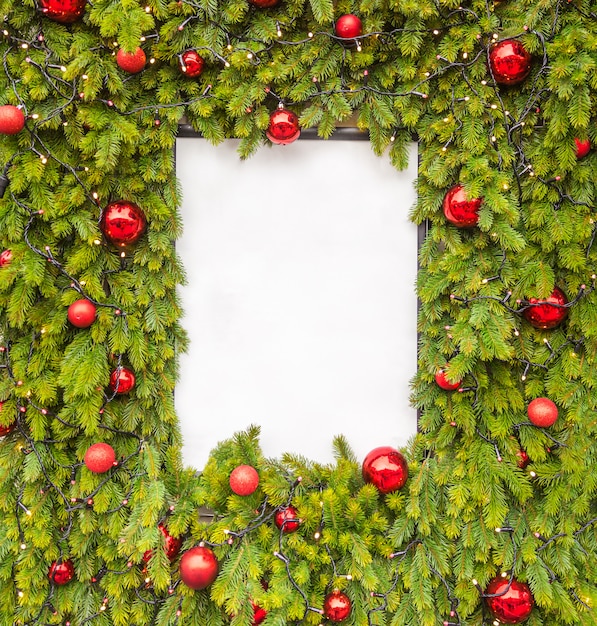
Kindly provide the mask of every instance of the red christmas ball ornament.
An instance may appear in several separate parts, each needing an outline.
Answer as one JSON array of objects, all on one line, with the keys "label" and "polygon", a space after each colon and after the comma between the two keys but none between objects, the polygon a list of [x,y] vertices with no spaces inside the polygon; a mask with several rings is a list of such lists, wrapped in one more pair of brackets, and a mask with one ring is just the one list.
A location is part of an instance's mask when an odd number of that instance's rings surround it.
[{"label": "red christmas ball ornament", "polygon": [[200,590],[209,586],[216,578],[218,574],[219,566],[218,562],[214,553],[211,549],[203,546],[196,546],[186,551],[181,558],[180,565],[180,573],[182,581],[190,588],[196,590]]},{"label": "red christmas ball ornament", "polygon": [[362,23],[359,17],[353,14],[345,14],[336,20],[335,31],[336,36],[345,39],[353,39],[362,35]]},{"label": "red christmas ball ornament", "polygon": [[348,596],[340,590],[334,590],[325,597],[323,610],[323,614],[326,619],[332,622],[338,623],[343,621],[349,617],[351,612],[351,602]]},{"label": "red christmas ball ornament", "polygon": [[104,473],[113,467],[116,460],[116,455],[114,449],[107,443],[100,442],[90,446],[86,452],[84,458],[84,462],[87,468],[93,473]]},{"label": "red christmas ball ornament", "polygon": [[73,579],[75,572],[73,562],[69,559],[62,561],[54,561],[51,565],[48,572],[48,577],[51,582],[59,586],[64,585],[71,581]]},{"label": "red christmas ball ornament", "polygon": [[125,394],[132,390],[135,384],[136,378],[134,372],[128,368],[120,366],[111,372],[109,384],[110,388],[114,393],[121,394]]},{"label": "red christmas ball ornament", "polygon": [[437,385],[441,388],[445,390],[453,390],[458,389],[461,385],[462,381],[450,382],[447,378],[445,369],[442,368],[437,371],[435,375],[435,380]]},{"label": "red christmas ball ornament", "polygon": [[575,154],[577,159],[581,159],[585,157],[589,153],[591,149],[591,143],[589,139],[581,140],[574,138],[575,146]]},{"label": "red christmas ball ornament", "polygon": [[197,77],[202,73],[205,63],[204,57],[203,59],[196,50],[187,50],[179,56],[179,67],[181,72],[185,75],[192,78]]},{"label": "red christmas ball ornament", "polygon": [[300,521],[297,509],[291,505],[278,510],[274,517],[274,521],[277,527],[285,533],[291,533],[296,531],[300,525]]},{"label": "red christmas ball ornament", "polygon": [[466,228],[476,226],[478,222],[478,213],[484,198],[468,198],[463,185],[455,185],[445,194],[443,202],[443,211],[445,216],[448,221],[458,227]]},{"label": "red christmas ball ornament", "polygon": [[0,253],[0,268],[5,267],[3,266],[9,265],[12,260],[12,252],[9,248]]},{"label": "red christmas ball ornament", "polygon": [[113,244],[121,247],[135,243],[145,231],[146,223],[145,215],[138,205],[130,201],[118,200],[107,205],[102,213],[100,221],[100,229],[108,240]]},{"label": "red christmas ball ornament", "polygon": [[266,131],[266,135],[271,142],[275,144],[284,145],[290,144],[299,138],[301,132],[297,115],[291,111],[283,108],[279,108],[271,113],[268,128]]},{"label": "red christmas ball ornament", "polygon": [[96,306],[90,301],[86,299],[81,299],[74,302],[68,307],[67,314],[67,318],[72,325],[78,328],[88,328],[96,320]]},{"label": "red christmas ball ornament", "polygon": [[128,73],[135,74],[140,72],[144,69],[146,62],[146,56],[144,51],[138,46],[134,52],[127,52],[123,49],[119,49],[116,56],[116,60],[117,64],[120,68]]},{"label": "red christmas ball ornament", "polygon": [[529,465],[530,461],[530,459],[528,455],[525,450],[521,449],[516,452],[516,457],[518,458],[517,465],[520,469],[524,469]]},{"label": "red christmas ball ornament", "polygon": [[506,39],[495,44],[489,52],[489,62],[490,68],[496,83],[500,85],[516,85],[520,83],[527,77],[530,72],[532,63],[532,59],[530,54],[521,42],[515,39]]},{"label": "red christmas ball ornament", "polygon": [[25,116],[23,112],[19,107],[11,105],[2,105],[0,108],[0,133],[8,135],[13,135],[19,133],[24,128],[25,122]]},{"label": "red christmas ball ornament", "polygon": [[365,482],[373,484],[382,494],[386,494],[401,489],[407,481],[408,475],[408,465],[404,456],[397,450],[388,446],[381,446],[370,451],[365,458],[362,465],[362,475]]},{"label": "red christmas ball ornament", "polygon": [[489,610],[496,620],[504,624],[517,624],[522,622],[530,616],[534,605],[534,600],[530,588],[524,583],[520,582],[515,579],[511,581],[507,578],[501,577],[495,577],[490,582],[485,592],[485,600]]},{"label": "red christmas ball ornament", "polygon": [[249,0],[250,4],[256,7],[261,9],[270,8],[275,6],[278,5],[280,0]]},{"label": "red christmas ball ornament", "polygon": [[42,14],[54,21],[64,24],[69,24],[75,22],[83,15],[86,4],[86,0],[39,0],[39,4]]},{"label": "red christmas ball ornament", "polygon": [[249,465],[238,465],[231,473],[229,479],[229,483],[232,490],[235,494],[242,496],[250,495],[255,492],[259,484],[259,475],[255,468]]},{"label": "red christmas ball ornament", "polygon": [[256,604],[252,602],[253,613],[253,617],[252,626],[258,626],[264,621],[267,616],[267,612],[262,608]]},{"label": "red christmas ball ornament", "polygon": [[554,402],[548,398],[544,397],[536,398],[530,402],[527,408],[527,414],[530,422],[539,427],[550,427],[557,421],[558,415],[558,409]]},{"label": "red christmas ball ornament", "polygon": [[568,302],[567,298],[563,291],[559,288],[555,287],[551,295],[545,300],[540,300],[536,298],[531,298],[528,300],[529,306],[523,310],[523,317],[536,328],[541,329],[552,329],[558,326],[568,315],[568,308],[565,306]]},{"label": "red christmas ball ornament", "polygon": [[[6,436],[15,430],[16,426],[16,422],[14,422],[10,424],[5,426],[0,425],[0,437],[4,437]],[[0,403],[0,410],[1,408],[1,404],[3,403]]]},{"label": "red christmas ball ornament", "polygon": [[[171,562],[175,560],[179,553],[183,543],[182,538],[173,537],[169,532],[167,528],[163,523],[159,523],[158,528],[165,539],[164,546],[164,550],[167,557]],[[148,562],[153,554],[153,550],[147,550],[142,557],[144,562]]]}]

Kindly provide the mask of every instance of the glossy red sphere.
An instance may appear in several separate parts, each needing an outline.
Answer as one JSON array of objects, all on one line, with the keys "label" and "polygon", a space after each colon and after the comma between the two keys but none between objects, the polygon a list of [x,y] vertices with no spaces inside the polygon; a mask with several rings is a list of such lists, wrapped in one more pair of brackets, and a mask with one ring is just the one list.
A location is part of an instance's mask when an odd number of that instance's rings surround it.
[{"label": "glossy red sphere", "polygon": [[232,490],[236,495],[247,496],[255,492],[259,484],[259,475],[255,468],[249,465],[238,465],[231,473],[229,479],[229,483]]},{"label": "glossy red sphere", "polygon": [[117,64],[120,68],[128,73],[135,74],[140,72],[144,69],[146,62],[146,54],[139,46],[134,52],[127,52],[122,49],[118,50],[116,57]]},{"label": "glossy red sphere", "polygon": [[258,8],[263,8],[261,9],[269,8],[273,7],[279,4],[280,0],[249,0],[250,4]]},{"label": "glossy red sphere", "polygon": [[128,368],[122,366],[112,371],[109,384],[111,390],[118,394],[125,394],[132,390],[135,384],[136,380],[134,372]]},{"label": "glossy red sphere", "polygon": [[575,155],[577,159],[581,159],[585,157],[589,153],[591,149],[591,143],[589,139],[581,140],[574,138],[575,146]]},{"label": "glossy red sphere", "polygon": [[527,408],[527,414],[532,424],[541,427],[550,427],[558,420],[558,409],[555,403],[547,397],[539,397],[530,402]]},{"label": "glossy red sphere", "polygon": [[408,465],[404,456],[397,450],[389,446],[381,446],[370,451],[365,458],[362,465],[362,475],[365,482],[373,484],[381,493],[386,494],[402,488],[406,483],[408,476]]},{"label": "glossy red sphere", "polygon": [[547,299],[543,300],[535,298],[528,298],[529,305],[522,313],[524,318],[535,327],[541,329],[552,329],[557,327],[568,315],[568,308],[565,306],[568,302],[567,298],[563,291],[559,288],[555,287],[552,293]]},{"label": "glossy red sphere", "polygon": [[9,264],[12,260],[12,250],[8,249],[3,251],[0,254],[0,268],[1,268]]},{"label": "glossy red sphere", "polygon": [[102,213],[100,224],[100,229],[108,240],[113,244],[121,247],[135,243],[142,235],[145,231],[146,223],[145,215],[138,205],[128,201],[120,200],[108,204]]},{"label": "glossy red sphere", "polygon": [[462,382],[462,381],[451,382],[447,379],[445,369],[439,369],[435,375],[435,380],[437,385],[441,388],[445,390],[454,390],[459,388]]},{"label": "glossy red sphere", "polygon": [[[164,538],[164,549],[167,557],[171,562],[175,560],[179,553],[183,543],[183,539],[181,538],[173,537],[169,532],[167,528],[163,523],[159,523],[158,528],[163,536]],[[153,553],[153,550],[147,550],[143,556],[143,561],[147,563],[150,559]]]},{"label": "glossy red sphere", "polygon": [[443,211],[445,216],[448,221],[458,227],[472,227],[478,224],[478,213],[484,198],[468,198],[463,185],[456,185],[449,190],[444,197],[443,204]]},{"label": "glossy red sphere", "polygon": [[253,617],[252,626],[258,626],[264,621],[267,616],[267,612],[262,608],[254,603],[252,603],[253,613]]},{"label": "glossy red sphere", "polygon": [[325,597],[323,611],[324,617],[328,620],[335,623],[342,622],[350,616],[351,610],[351,602],[348,596],[340,590],[334,590]]},{"label": "glossy red sphere", "polygon": [[336,20],[335,29],[335,35],[343,39],[353,39],[362,35],[362,23],[359,17],[353,14],[345,14]]},{"label": "glossy red sphere", "polygon": [[[0,437],[3,437],[9,434],[15,430],[16,426],[16,422],[14,422],[10,424],[5,426],[0,425]],[[0,409],[2,404],[3,403],[0,403]]]},{"label": "glossy red sphere", "polygon": [[25,127],[25,115],[21,109],[12,105],[2,105],[0,108],[0,133],[8,135],[13,135],[18,133]]},{"label": "glossy red sphere", "polygon": [[495,596],[485,598],[486,603],[490,611],[496,620],[504,624],[517,624],[522,622],[530,616],[534,605],[534,599],[529,587],[524,583],[519,582],[514,579],[510,582],[509,578],[499,577],[494,577],[490,582],[485,592],[485,596]]},{"label": "glossy red sphere", "polygon": [[219,565],[214,553],[209,547],[197,546],[188,550],[182,555],[180,563],[180,573],[182,581],[191,589],[198,590],[206,588],[216,579],[219,569]]},{"label": "glossy red sphere", "polygon": [[115,450],[109,444],[102,442],[98,442],[98,443],[91,445],[87,450],[84,457],[84,462],[87,468],[93,473],[105,473],[113,467],[116,460]]},{"label": "glossy red sphere", "polygon": [[296,531],[300,525],[300,521],[297,509],[291,505],[286,507],[279,509],[274,516],[274,521],[277,527],[285,533],[291,533]]},{"label": "glossy red sphere", "polygon": [[300,129],[298,117],[295,113],[284,108],[280,108],[271,113],[269,124],[266,135],[271,142],[275,144],[285,145],[293,142],[300,137]]},{"label": "glossy red sphere", "polygon": [[39,0],[39,5],[42,13],[47,17],[59,23],[68,24],[77,21],[84,13],[86,4],[86,0]]},{"label": "glossy red sphere", "polygon": [[86,299],[79,299],[71,304],[68,308],[67,313],[67,318],[72,325],[78,328],[87,328],[96,320],[96,306],[90,301]]},{"label": "glossy red sphere", "polygon": [[54,561],[51,565],[48,572],[48,577],[51,582],[59,586],[64,585],[71,581],[73,579],[75,572],[73,562],[69,559],[62,561]]},{"label": "glossy red sphere", "polygon": [[195,50],[187,50],[179,56],[179,67],[181,72],[186,76],[194,78],[200,76],[204,68],[205,62],[204,58]]},{"label": "glossy red sphere", "polygon": [[530,54],[519,40],[513,39],[506,39],[495,44],[490,51],[489,56],[489,63],[491,71],[496,82],[501,85],[516,85],[522,82],[528,75],[531,69],[532,63],[532,59]]}]

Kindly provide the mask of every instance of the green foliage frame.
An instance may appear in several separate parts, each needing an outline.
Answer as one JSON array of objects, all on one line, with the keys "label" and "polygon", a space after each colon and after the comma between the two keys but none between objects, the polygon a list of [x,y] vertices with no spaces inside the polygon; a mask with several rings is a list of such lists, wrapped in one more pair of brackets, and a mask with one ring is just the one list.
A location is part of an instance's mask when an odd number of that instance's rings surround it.
[{"label": "green foliage frame", "polygon": [[[15,428],[0,442],[0,625],[252,625],[255,603],[268,613],[263,625],[321,624],[324,597],[332,588],[344,589],[353,603],[346,625],[486,625],[493,620],[482,597],[488,581],[501,572],[529,585],[536,603],[527,624],[595,626],[597,594],[597,433],[595,379],[597,340],[594,153],[578,160],[574,139],[597,141],[594,110],[597,87],[597,6],[589,0],[470,2],[418,0],[287,0],[264,10],[242,1],[95,0],[77,22],[66,26],[46,18],[32,3],[1,0],[5,28],[2,40],[1,104],[20,105],[28,117],[25,130],[0,142],[8,187],[0,204],[0,244],[13,258],[0,268],[1,423]],[[338,124],[350,118],[369,135],[372,150],[401,169],[405,164],[407,142],[417,135],[421,154],[413,221],[431,224],[420,252],[419,371],[413,383],[413,403],[421,410],[420,432],[405,451],[411,472],[405,488],[384,496],[362,480],[359,464],[341,436],[334,443],[338,462],[326,467],[295,457],[264,459],[254,427],[217,447],[201,476],[181,464],[179,431],[172,398],[177,374],[177,352],[186,346],[175,289],[185,278],[173,245],[182,228],[172,150],[182,117],[212,143],[238,136],[242,159],[263,148],[270,114],[281,104],[298,113],[301,125],[329,139]],[[217,580],[208,589],[193,591],[180,582],[177,560],[169,563],[158,524],[184,539],[184,550],[202,541],[213,547],[221,566]],[[114,250],[98,228],[103,207],[117,198],[137,202],[148,219],[147,234],[129,250]],[[486,61],[494,43],[510,37],[518,38],[533,55],[532,73],[520,86],[497,86]],[[555,330],[537,330],[522,318],[531,298],[547,298],[556,284],[569,295],[568,319]],[[477,228],[459,229],[445,221],[440,205],[447,190],[459,182],[471,197],[483,197]],[[91,474],[82,462],[88,446],[104,440],[116,449],[119,464],[105,474]],[[251,497],[234,496],[228,484],[229,471],[244,462],[259,469],[260,487]],[[547,430],[527,421],[527,402],[545,395],[559,406],[559,420]],[[75,329],[66,320],[67,305],[83,296],[98,304],[98,318],[89,329]],[[133,51],[141,43],[150,60],[141,74],[127,75],[114,62],[117,48]],[[123,364],[135,370],[137,386],[126,396],[107,392],[110,372]],[[334,36],[334,20],[349,12],[361,16],[364,33],[352,42]],[[180,73],[178,56],[193,47],[207,60],[202,76],[192,80]],[[271,522],[276,511],[291,504],[301,513],[298,532],[284,534]],[[73,561],[75,578],[63,586],[47,579],[51,562]],[[459,391],[440,390],[433,374],[448,363],[449,380],[463,380]],[[521,449],[531,458],[529,467],[519,467]],[[199,511],[213,511],[209,524]]]}]

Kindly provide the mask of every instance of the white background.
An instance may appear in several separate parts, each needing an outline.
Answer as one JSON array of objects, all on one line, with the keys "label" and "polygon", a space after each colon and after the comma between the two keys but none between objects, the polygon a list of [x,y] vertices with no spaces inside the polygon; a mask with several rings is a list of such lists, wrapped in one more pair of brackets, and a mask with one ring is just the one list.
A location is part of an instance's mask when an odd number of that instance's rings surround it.
[{"label": "white background", "polygon": [[215,147],[201,138],[178,138],[176,148],[177,174],[182,186],[184,236],[176,243],[189,283],[180,290],[185,314],[182,323],[190,337],[190,351],[180,356],[181,376],[174,395],[183,435],[183,462],[201,470],[215,444],[254,423],[261,426],[261,446],[266,456],[277,457],[288,451],[322,463],[333,462],[332,437],[342,433],[360,460],[378,445],[403,446],[416,430],[416,410],[409,404],[410,382],[416,371],[416,314],[417,228],[407,217],[415,199],[414,183],[417,172],[416,144],[411,144],[409,170],[398,173],[385,157],[375,157],[367,140],[299,140],[287,146],[264,147],[248,160],[239,160],[236,140],[228,140]]}]

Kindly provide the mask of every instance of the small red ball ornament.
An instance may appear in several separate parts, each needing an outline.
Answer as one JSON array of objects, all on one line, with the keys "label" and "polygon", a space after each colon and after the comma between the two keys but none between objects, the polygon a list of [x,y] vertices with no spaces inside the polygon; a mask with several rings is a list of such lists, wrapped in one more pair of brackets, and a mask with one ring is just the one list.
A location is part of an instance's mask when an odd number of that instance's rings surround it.
[{"label": "small red ball ornament", "polygon": [[574,138],[575,145],[575,149],[576,147],[575,154],[577,159],[581,159],[585,157],[589,153],[591,149],[591,143],[589,139],[581,140]]},{"label": "small red ball ornament", "polygon": [[229,483],[232,490],[235,494],[242,496],[248,496],[255,492],[259,484],[259,475],[255,468],[249,465],[238,465],[231,473],[229,479]]},{"label": "small red ball ornament", "polygon": [[100,442],[90,446],[86,452],[84,458],[84,462],[87,468],[93,473],[104,473],[113,467],[116,460],[115,450],[107,443]]},{"label": "small red ball ornament", "polygon": [[267,612],[262,608],[256,604],[252,602],[253,613],[253,617],[252,626],[259,626],[264,621],[267,616]]},{"label": "small red ball ornament", "polygon": [[559,288],[555,287],[551,295],[546,300],[540,300],[536,298],[530,298],[528,301],[530,306],[523,311],[523,317],[536,328],[543,329],[552,329],[558,326],[568,315],[568,308],[565,306],[568,302],[567,298],[563,291]]},{"label": "small red ball ornament", "polygon": [[447,379],[445,369],[439,369],[435,375],[435,380],[437,385],[441,388],[445,390],[454,390],[459,388],[462,382],[462,381],[451,382]]},{"label": "small red ball ornament", "polygon": [[[179,553],[183,543],[182,538],[177,538],[172,536],[164,524],[159,523],[158,528],[162,534],[165,540],[164,549],[167,557],[171,562],[175,560]],[[153,553],[153,550],[147,550],[143,556],[143,561],[147,563],[150,559]]]},{"label": "small red ball ornament", "polygon": [[121,394],[125,394],[132,390],[135,384],[136,378],[134,372],[128,368],[121,366],[111,372],[109,384],[110,388],[114,393]]},{"label": "small red ball ornament", "polygon": [[270,8],[275,6],[278,5],[280,0],[249,0],[250,4],[251,4],[256,7],[261,9]]},{"label": "small red ball ornament", "polygon": [[283,533],[291,533],[296,531],[300,525],[300,521],[297,509],[291,505],[278,510],[274,517],[274,521],[277,527],[282,530]]},{"label": "small red ball ornament", "polygon": [[182,581],[190,588],[196,590],[200,590],[209,586],[217,578],[219,567],[218,562],[213,551],[207,547],[201,546],[196,546],[186,551],[181,558],[180,565],[180,573]]},{"label": "small red ball ornament", "polygon": [[485,597],[486,604],[495,619],[504,624],[517,624],[522,622],[530,616],[534,605],[534,600],[530,588],[526,584],[513,579],[511,582],[508,578],[500,577],[495,577],[490,582],[485,592],[485,596],[494,596],[492,597]]},{"label": "small red ball ornament", "polygon": [[518,457],[517,465],[520,469],[524,469],[529,465],[530,461],[530,459],[528,455],[525,450],[521,449],[516,452],[517,459]]},{"label": "small red ball ornament", "polygon": [[353,14],[345,14],[336,20],[335,29],[335,35],[343,39],[353,39],[362,35],[362,23],[359,17]]},{"label": "small red ball ornament", "polygon": [[401,489],[407,481],[408,475],[408,465],[404,456],[397,450],[388,446],[381,446],[370,451],[365,458],[362,465],[362,475],[365,482],[373,484],[382,494],[386,494]]},{"label": "small red ball ornament", "polygon": [[532,59],[530,54],[521,42],[515,39],[506,39],[495,44],[490,51],[489,56],[489,62],[490,68],[496,83],[500,85],[516,85],[522,82],[528,75],[531,69]]},{"label": "small red ball ornament", "polygon": [[67,318],[72,325],[78,328],[88,328],[96,320],[96,306],[90,301],[86,299],[81,299],[74,302],[68,307],[67,314]]},{"label": "small red ball ornament", "polygon": [[342,622],[350,616],[351,610],[351,602],[348,596],[344,593],[338,590],[334,590],[325,597],[323,611],[324,617],[328,620],[335,623]]},{"label": "small red ball ornament", "polygon": [[12,260],[12,252],[9,248],[0,253],[0,268],[5,267],[3,266],[9,265]]},{"label": "small red ball ornament", "polygon": [[16,426],[16,422],[14,422],[10,424],[5,426],[0,425],[0,437],[4,437],[6,436],[15,430]]},{"label": "small red ball ornament", "polygon": [[25,122],[25,116],[22,110],[16,106],[10,105],[2,105],[0,108],[0,133],[8,135],[13,135],[19,133],[24,128]]},{"label": "small red ball ornament", "polygon": [[69,559],[62,561],[54,561],[51,565],[48,572],[48,577],[51,582],[59,586],[64,585],[71,581],[73,579],[75,572],[73,562]]},{"label": "small red ball ornament", "polygon": [[117,64],[120,68],[128,73],[135,74],[140,72],[144,69],[146,62],[146,56],[144,51],[138,46],[134,52],[127,52],[123,49],[119,49],[116,56],[116,60]]},{"label": "small red ball ornament", "polygon": [[137,204],[128,201],[120,200],[111,203],[107,205],[102,213],[100,224],[100,229],[109,241],[115,245],[123,247],[134,243],[140,238],[144,231],[146,226],[146,220],[143,212]]},{"label": "small red ball ornament", "polygon": [[179,67],[181,72],[185,75],[192,78],[197,77],[202,73],[205,63],[204,57],[203,59],[196,50],[187,50],[179,56]]},{"label": "small red ball ornament", "polygon": [[275,144],[284,145],[290,144],[300,137],[300,132],[299,121],[296,114],[289,110],[283,108],[279,108],[271,113],[268,128],[265,134],[271,142]]},{"label": "small red ball ornament", "polygon": [[42,14],[54,21],[64,24],[69,24],[75,22],[83,15],[86,4],[86,0],[39,0],[39,4]]},{"label": "small red ball ornament", "polygon": [[531,423],[539,427],[550,427],[557,421],[558,415],[558,409],[554,402],[548,398],[544,397],[534,399],[530,402],[527,408],[527,414]]},{"label": "small red ball ornament", "polygon": [[445,216],[448,221],[458,227],[466,228],[476,226],[478,222],[478,213],[484,198],[475,198],[469,199],[462,185],[455,185],[445,194],[443,202],[443,211]]}]

